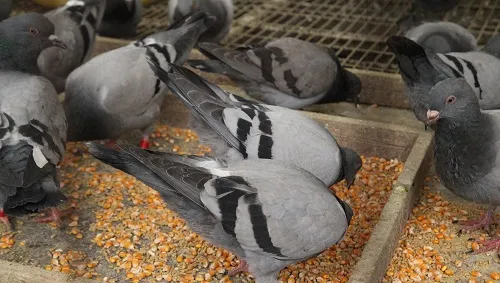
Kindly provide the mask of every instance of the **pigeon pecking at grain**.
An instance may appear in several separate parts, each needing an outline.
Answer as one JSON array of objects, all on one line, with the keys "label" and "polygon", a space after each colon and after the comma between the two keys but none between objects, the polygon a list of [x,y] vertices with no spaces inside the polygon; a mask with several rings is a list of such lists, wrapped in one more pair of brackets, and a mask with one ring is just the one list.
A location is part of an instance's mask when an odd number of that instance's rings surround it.
[{"label": "pigeon pecking at grain", "polygon": [[419,25],[411,29],[405,33],[405,37],[409,38],[429,51],[437,53],[462,52],[477,51],[478,47],[476,38],[465,28],[455,23],[441,21],[443,22],[430,22]]},{"label": "pigeon pecking at grain", "polygon": [[141,19],[143,10],[142,1],[140,0],[106,0],[106,6],[104,15],[101,23],[98,28],[99,35],[117,38],[130,38],[137,35],[137,27]]},{"label": "pigeon pecking at grain", "polygon": [[[474,91],[464,78],[460,78],[442,80],[432,88],[430,94],[429,107],[427,111],[427,123],[436,124],[435,145],[435,168],[443,184],[452,192],[463,199],[477,203],[491,206],[482,218],[463,223],[464,230],[474,230],[483,228],[489,231],[489,227],[493,222],[494,209],[500,204],[500,110],[492,110],[482,111]],[[482,243],[484,247],[476,252],[483,252],[495,249],[500,250],[500,237]]]},{"label": "pigeon pecking at grain", "polygon": [[92,54],[94,46],[96,34],[96,30],[101,21],[104,11],[106,0],[70,0],[64,6],[46,13],[45,15],[55,26],[55,34],[68,46],[67,50],[55,47],[48,48],[42,52],[38,60],[38,64],[42,74],[52,82],[59,93],[64,91],[66,80],[71,72],[83,63],[89,60]]},{"label": "pigeon pecking at grain", "polygon": [[211,83],[185,68],[171,64],[167,71],[150,60],[148,61],[156,74],[184,103],[196,120],[192,121],[192,126],[199,135],[202,143],[209,145],[215,152],[218,157],[224,160],[261,159],[272,159],[286,162],[307,170],[312,173],[327,185],[331,185],[345,179],[349,187],[354,182],[357,172],[362,166],[361,158],[357,153],[350,149],[340,147],[335,139],[327,130],[312,119],[297,111],[282,107],[255,103],[226,92],[217,86]]},{"label": "pigeon pecking at grain", "polygon": [[67,48],[54,34],[54,25],[42,15],[34,13],[27,13],[4,20],[0,24],[0,181],[0,219],[10,228],[10,223],[5,213],[38,211],[48,207],[52,208],[52,216],[39,221],[58,220],[60,213],[55,207],[67,199],[60,190],[60,185],[57,177],[56,166],[62,158],[65,147],[67,125],[63,109],[58,99],[56,91],[48,79],[41,76],[37,64],[37,59],[42,50],[54,46],[61,48]]},{"label": "pigeon pecking at grain", "polygon": [[215,17],[217,19],[210,29],[209,29],[200,37],[200,41],[219,42],[226,37],[230,30],[233,19],[234,8],[233,5],[232,0],[168,0],[168,14],[170,22],[175,22],[189,14],[196,11],[204,11]]},{"label": "pigeon pecking at grain", "polygon": [[407,38],[398,36],[393,36],[386,41],[390,48],[397,58],[400,72],[403,79],[408,89],[406,93],[417,118],[424,123],[427,119],[426,114],[430,97],[429,92],[438,82],[448,78],[458,78],[463,77],[473,89],[479,99],[480,109],[495,109],[500,108],[500,88],[498,88],[498,78],[500,78],[500,60],[492,55],[484,52],[478,51],[459,53],[448,53],[444,54],[431,52],[425,49],[413,41]]},{"label": "pigeon pecking at grain", "polygon": [[201,52],[208,56],[211,60],[195,60],[189,61],[190,65],[200,70],[223,74],[235,80],[250,96],[267,104],[276,105],[294,109],[298,109],[319,102],[349,101],[358,103],[358,96],[361,90],[361,83],[358,77],[341,66],[339,60],[333,51],[299,39],[285,37],[262,44],[235,49],[229,49],[213,43],[203,42],[198,45]]},{"label": "pigeon pecking at grain", "polygon": [[137,129],[144,132],[140,147],[149,148],[149,133],[160,112],[160,108],[166,93],[166,86],[158,79],[154,75],[147,62],[146,57],[162,66],[168,68],[170,62],[181,63],[187,59],[199,36],[214,22],[214,18],[202,12],[197,12],[170,26],[168,30],[157,33],[123,47],[102,54],[93,58],[70,74],[66,84],[66,97],[64,104],[69,126],[68,135],[68,141],[75,141],[105,139],[116,139],[125,134]]},{"label": "pigeon pecking at grain", "polygon": [[289,265],[316,256],[329,247],[339,242],[344,236],[353,214],[352,209],[329,190],[323,182],[307,171],[278,161],[261,159],[237,161],[225,164],[209,157],[183,156],[167,153],[147,151],[125,144],[117,143],[118,149],[112,149],[96,143],[87,143],[90,153],[100,160],[135,177],[161,194],[168,206],[185,220],[192,230],[211,242],[232,252],[240,258],[240,266],[230,272],[230,276],[242,271],[250,271],[258,283],[277,283],[278,272]]}]

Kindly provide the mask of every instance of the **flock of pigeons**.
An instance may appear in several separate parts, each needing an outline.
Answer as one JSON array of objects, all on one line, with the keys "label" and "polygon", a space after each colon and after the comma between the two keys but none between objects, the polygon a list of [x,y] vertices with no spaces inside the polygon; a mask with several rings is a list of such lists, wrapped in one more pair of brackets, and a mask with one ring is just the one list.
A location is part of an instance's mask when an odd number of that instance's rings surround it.
[{"label": "flock of pigeons", "polygon": [[[63,156],[66,141],[113,140],[137,128],[145,133],[138,148],[123,142],[87,142],[90,153],[102,161],[134,176],[161,194],[171,209],[185,219],[192,229],[213,243],[238,255],[242,264],[231,272],[250,271],[260,283],[277,281],[277,273],[287,265],[315,256],[342,239],[353,216],[352,208],[329,190],[330,186],[345,179],[350,187],[362,165],[361,157],[351,149],[340,147],[333,136],[309,117],[295,110],[316,102],[349,101],[357,103],[362,84],[356,75],[343,68],[332,50],[294,38],[282,38],[260,44],[233,49],[221,46],[217,43],[228,34],[233,12],[231,0],[189,1],[168,1],[172,23],[168,29],[90,59],[96,35],[104,22],[123,22],[137,1],[123,0],[123,11],[112,20],[107,11],[111,0],[69,0],[65,6],[45,14],[27,13],[7,18],[0,23],[0,219],[11,229],[7,214],[36,212],[50,207],[52,215],[40,221],[60,220],[61,213],[56,207],[67,199],[60,189],[56,167]],[[386,42],[398,59],[401,74],[408,88],[407,95],[417,118],[436,131],[435,168],[444,185],[461,198],[492,206],[480,220],[467,222],[465,229],[489,228],[495,208],[500,202],[500,110],[481,110],[500,108],[500,90],[496,85],[500,79],[499,38],[494,38],[480,51],[474,38],[469,32],[453,23],[427,23],[408,32],[407,37],[393,36]],[[150,129],[158,117],[167,89],[179,97],[192,114],[192,126],[198,133],[202,142],[212,147],[215,157],[184,156],[148,150]],[[182,65],[186,60],[193,68],[224,74],[235,80],[249,95],[265,104],[248,100],[227,92]],[[197,46],[209,60],[187,60],[191,50]],[[491,239],[481,251],[500,248],[500,239]],[[64,103],[57,98],[59,92],[65,92]]]}]

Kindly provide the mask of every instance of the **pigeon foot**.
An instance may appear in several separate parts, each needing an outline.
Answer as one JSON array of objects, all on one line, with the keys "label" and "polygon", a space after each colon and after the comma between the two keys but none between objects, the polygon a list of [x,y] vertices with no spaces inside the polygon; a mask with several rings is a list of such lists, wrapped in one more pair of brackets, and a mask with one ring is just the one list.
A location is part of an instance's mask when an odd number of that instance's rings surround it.
[{"label": "pigeon foot", "polygon": [[143,136],[143,137],[140,142],[139,145],[142,149],[149,149],[150,147],[150,142],[148,137],[147,136]]},{"label": "pigeon foot", "polygon": [[462,227],[460,231],[461,232],[468,232],[483,229],[490,234],[491,234],[490,225],[496,223],[497,223],[493,218],[494,209],[496,209],[493,207],[489,209],[488,210],[483,216],[476,219],[464,221],[459,223]]},{"label": "pigeon foot", "polygon": [[60,222],[61,218],[70,214],[74,211],[73,210],[72,208],[63,210],[62,211],[56,208],[51,208],[50,211],[51,211],[50,216],[36,219],[37,222],[40,223],[59,222]]},{"label": "pigeon foot", "polygon": [[240,262],[238,266],[228,271],[228,276],[232,277],[236,275],[241,272],[249,272],[248,270],[248,266],[246,261],[244,260],[240,260]]},{"label": "pigeon foot", "polygon": [[495,238],[488,240],[477,242],[483,246],[481,248],[474,252],[474,254],[479,254],[494,250],[496,250],[500,258],[500,237],[495,237]]},{"label": "pigeon foot", "polygon": [[12,226],[7,215],[5,214],[3,209],[0,209],[0,220],[6,227],[7,233],[12,231]]}]

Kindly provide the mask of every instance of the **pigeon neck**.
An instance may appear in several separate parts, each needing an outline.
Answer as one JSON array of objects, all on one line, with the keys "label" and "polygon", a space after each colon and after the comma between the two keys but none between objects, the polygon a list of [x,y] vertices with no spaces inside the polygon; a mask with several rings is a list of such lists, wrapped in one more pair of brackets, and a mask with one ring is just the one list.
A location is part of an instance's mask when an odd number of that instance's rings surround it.
[{"label": "pigeon neck", "polygon": [[6,40],[0,40],[0,70],[7,70],[16,71],[34,74],[41,74],[37,64],[37,60],[40,52],[30,52],[29,50],[25,50],[25,52],[20,52],[19,48],[14,47],[15,45]]},{"label": "pigeon neck", "polygon": [[493,126],[493,122],[483,114],[475,119],[456,121],[452,121],[445,119],[439,120],[436,132],[435,141],[435,148],[436,170],[443,181],[448,188],[458,189],[462,186],[474,183],[476,179],[490,171],[495,162],[496,154]]}]

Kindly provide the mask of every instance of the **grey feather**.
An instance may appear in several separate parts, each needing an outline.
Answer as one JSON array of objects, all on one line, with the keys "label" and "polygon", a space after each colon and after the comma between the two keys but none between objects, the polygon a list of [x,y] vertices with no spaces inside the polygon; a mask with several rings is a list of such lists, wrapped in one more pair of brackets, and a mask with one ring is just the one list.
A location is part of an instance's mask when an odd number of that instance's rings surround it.
[{"label": "grey feather", "polygon": [[168,0],[168,8],[169,20],[171,23],[179,20],[183,17],[195,11],[203,11],[208,13],[217,19],[213,26],[200,36],[200,41],[219,42],[226,37],[230,30],[233,19],[234,8],[233,5],[232,0]]},{"label": "grey feather", "polygon": [[425,49],[410,39],[403,37],[393,36],[387,42],[390,48],[397,58],[401,75],[408,89],[407,94],[411,105],[418,119],[424,122],[426,119],[426,110],[428,109],[429,97],[429,93],[432,87],[444,79],[464,77],[474,90],[480,101],[481,109],[493,109],[500,108],[500,97],[496,82],[497,78],[500,77],[500,60],[489,54],[477,51],[470,52],[441,54],[432,52]]},{"label": "grey feather", "polygon": [[487,43],[485,45],[483,50],[488,53],[498,58],[500,58],[500,35],[496,35],[489,39]]},{"label": "grey feather", "polygon": [[430,51],[437,53],[462,52],[474,51],[478,50],[477,40],[468,30],[457,24],[450,22],[428,22],[415,27],[406,32],[405,36]]},{"label": "grey feather", "polygon": [[341,149],[332,135],[313,120],[297,111],[277,106],[259,104],[242,99],[235,95],[228,93],[189,70],[172,64],[168,72],[150,61],[151,66],[159,78],[166,83],[170,90],[180,98],[189,109],[197,123],[192,123],[202,142],[211,146],[221,159],[231,161],[245,159],[273,159],[286,162],[307,170],[329,185],[348,177],[350,183],[354,178],[361,165],[361,159],[357,154],[348,156],[343,155]]},{"label": "grey feather", "polygon": [[[200,50],[210,58],[219,60],[234,70],[230,72],[222,72],[239,83],[249,95],[268,104],[277,105],[295,109],[309,105],[328,97],[330,102],[347,100],[356,101],[361,88],[361,84],[358,78],[344,69],[332,51],[298,39],[290,38],[282,38],[263,44],[235,49],[229,49],[212,43],[204,42],[199,44]],[[202,63],[198,61],[192,66],[214,71],[220,68],[204,67]],[[235,76],[235,72],[241,74]]]},{"label": "grey feather", "polygon": [[68,48],[64,49],[53,47],[44,50],[38,59],[38,64],[42,74],[51,80],[58,92],[63,92],[67,78],[71,72],[83,63],[89,60],[92,54],[94,46],[97,28],[100,24],[103,15],[106,2],[105,0],[74,0],[66,2],[66,5],[54,10],[48,12],[44,15],[55,25],[55,33],[61,40],[65,42]]},{"label": "grey feather", "polygon": [[123,47],[99,55],[75,70],[68,78],[66,86],[66,98],[64,105],[69,124],[68,139],[72,141],[103,139],[115,139],[126,133],[137,129],[144,130],[150,127],[156,120],[160,113],[160,108],[165,95],[166,88],[164,84],[154,76],[146,61],[146,57],[150,58],[162,66],[167,67],[170,62],[182,63],[188,56],[191,50],[196,43],[198,36],[212,24],[215,19],[200,12],[185,18],[181,22],[165,31],[157,33]]},{"label": "grey feather", "polygon": [[137,33],[137,26],[141,19],[143,11],[142,2],[141,0],[106,0],[106,9],[101,23],[98,29],[98,33],[103,36],[119,38],[129,38],[134,37]]},{"label": "grey feather", "polygon": [[0,0],[0,21],[1,21],[9,17],[10,13],[12,9],[13,4],[12,0]]},{"label": "grey feather", "polygon": [[[95,143],[88,143],[89,151],[100,160],[139,178],[146,184],[150,184],[163,195],[165,201],[184,217],[190,227],[207,239],[233,252],[248,262],[249,269],[256,278],[257,282],[277,282],[276,276],[280,270],[288,265],[316,255],[342,239],[350,222],[342,202],[318,179],[308,172],[293,166],[271,160],[244,160],[216,168],[204,168],[196,159],[189,162],[179,162],[178,159],[190,159],[190,156],[181,157],[168,153],[156,154],[118,143],[118,151]],[[182,205],[178,204],[178,200],[183,200]],[[164,183],[159,186],[153,186],[158,183]],[[146,176],[143,171],[149,171]]]}]

